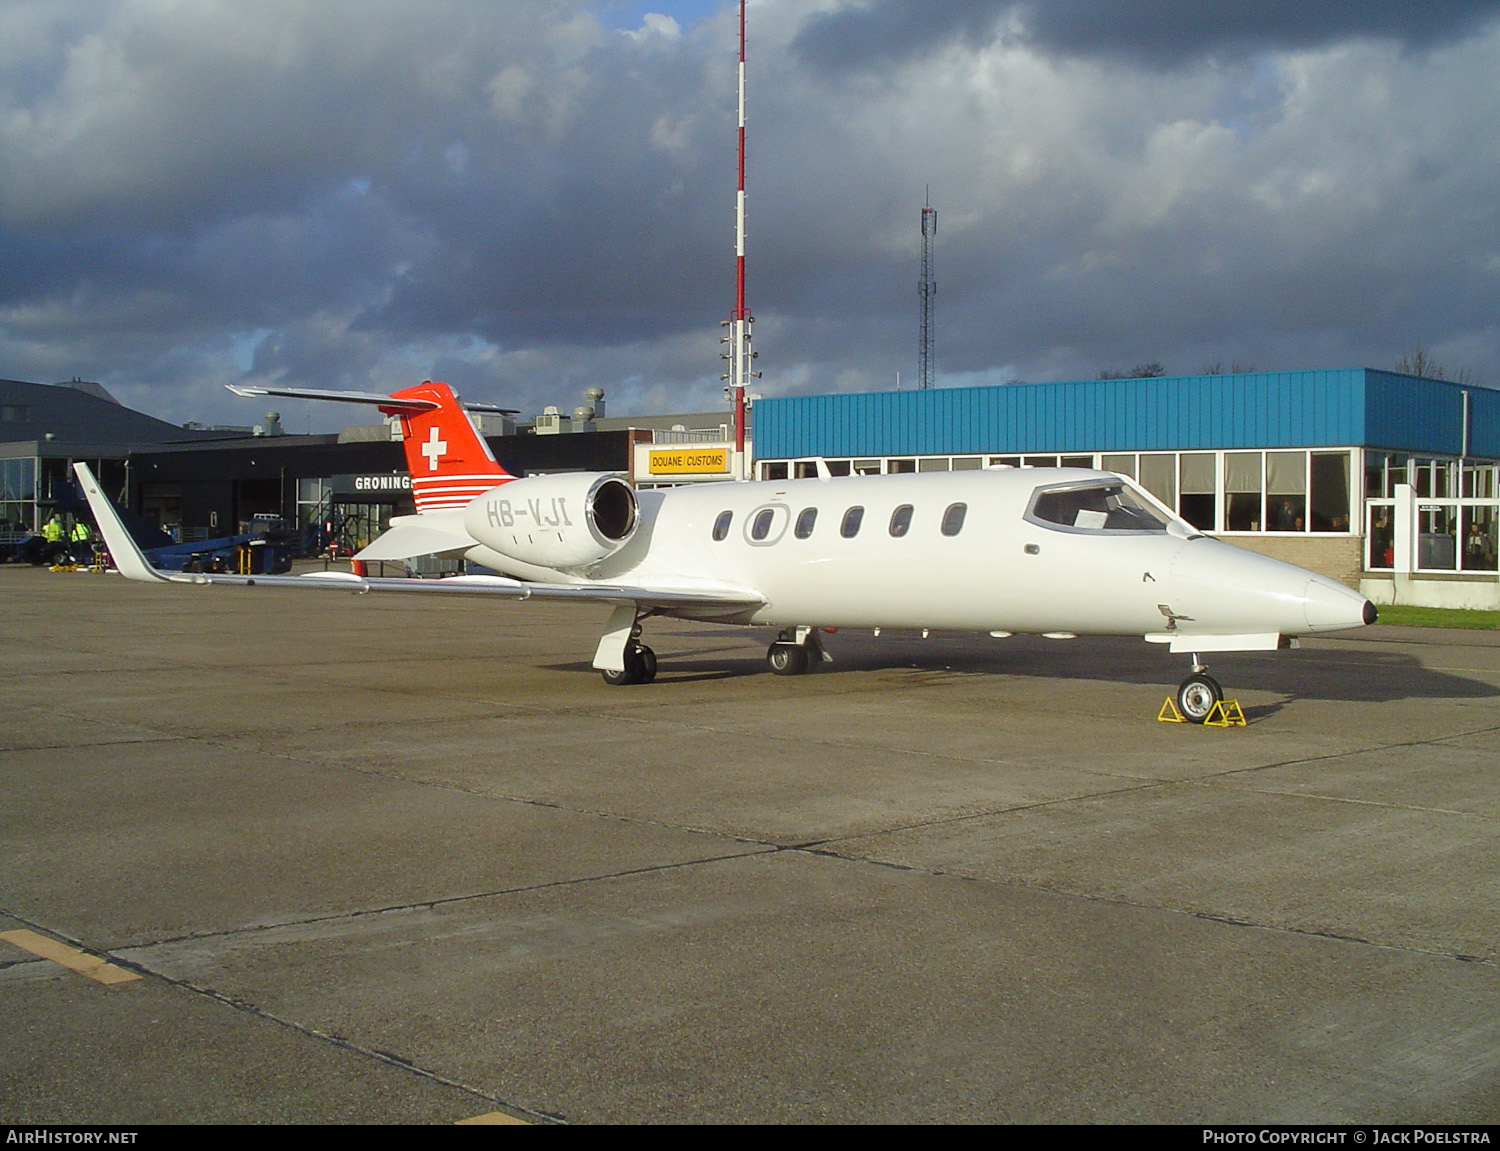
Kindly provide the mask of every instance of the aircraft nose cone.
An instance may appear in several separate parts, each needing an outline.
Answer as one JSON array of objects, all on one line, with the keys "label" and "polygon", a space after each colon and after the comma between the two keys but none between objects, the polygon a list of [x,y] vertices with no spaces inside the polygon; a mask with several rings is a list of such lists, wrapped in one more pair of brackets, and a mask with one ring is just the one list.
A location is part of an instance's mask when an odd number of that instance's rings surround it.
[{"label": "aircraft nose cone", "polygon": [[1339,583],[1319,576],[1313,576],[1308,581],[1303,593],[1304,607],[1309,629],[1315,631],[1335,630],[1360,626],[1374,621],[1375,607],[1362,595]]}]

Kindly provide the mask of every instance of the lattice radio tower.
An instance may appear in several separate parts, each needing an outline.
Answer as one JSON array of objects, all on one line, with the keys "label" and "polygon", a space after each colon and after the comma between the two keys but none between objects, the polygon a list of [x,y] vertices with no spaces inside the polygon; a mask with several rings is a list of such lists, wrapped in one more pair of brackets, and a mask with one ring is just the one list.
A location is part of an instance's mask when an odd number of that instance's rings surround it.
[{"label": "lattice radio tower", "polygon": [[937,288],[933,272],[933,241],[937,231],[937,212],[930,205],[930,188],[926,204],[921,213],[922,248],[921,253],[921,278],[918,288],[921,305],[918,385],[919,389],[932,389],[935,366],[934,351],[935,326],[933,313]]}]

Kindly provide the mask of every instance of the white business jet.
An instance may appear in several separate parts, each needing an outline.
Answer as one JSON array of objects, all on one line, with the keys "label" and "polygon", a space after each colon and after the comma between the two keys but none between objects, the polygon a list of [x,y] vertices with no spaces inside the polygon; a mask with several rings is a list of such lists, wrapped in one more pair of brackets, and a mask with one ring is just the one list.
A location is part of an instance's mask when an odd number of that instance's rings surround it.
[{"label": "white business jet", "polygon": [[[781,628],[766,657],[773,673],[800,674],[828,657],[819,638],[824,628],[949,629],[1004,635],[1138,635],[1193,659],[1176,697],[1183,716],[1202,723],[1224,693],[1202,664],[1204,654],[1294,647],[1296,636],[1371,624],[1376,610],[1363,596],[1332,580],[1204,536],[1126,478],[1094,470],[1029,468],[877,476],[819,477],[786,481],[714,483],[638,493],[620,474],[575,473],[514,478],[499,465],[447,384],[428,382],[388,395],[282,388],[234,388],[239,394],[328,399],[369,404],[399,421],[417,509],[355,556],[355,572],[273,576],[167,573],[149,566],[84,464],[76,470],[117,567],[131,579],[168,583],[260,585],[596,601],[614,606],[592,661],[611,685],[648,683],[657,675],[656,656],[640,639],[643,620],[656,616]],[[500,574],[431,579],[366,577],[363,564],[430,554],[463,557]]]}]

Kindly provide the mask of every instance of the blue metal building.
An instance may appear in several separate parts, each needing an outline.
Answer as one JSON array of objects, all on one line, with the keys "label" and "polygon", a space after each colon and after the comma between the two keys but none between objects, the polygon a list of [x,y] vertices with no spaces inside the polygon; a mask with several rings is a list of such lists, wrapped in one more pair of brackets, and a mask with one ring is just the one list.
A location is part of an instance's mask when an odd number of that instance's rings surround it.
[{"label": "blue metal building", "polygon": [[[800,457],[911,456],[1362,446],[1418,453],[1500,458],[1500,391],[1370,369],[1343,369],[1103,380],[761,399],[755,404],[755,451],[758,460],[788,460]],[[1466,394],[1468,398],[1468,443],[1464,441]]]},{"label": "blue metal building", "polygon": [[[974,469],[989,466],[1084,466],[1128,474],[1195,526],[1357,584],[1413,575],[1495,581],[1500,504],[1500,390],[1371,369],[1343,369],[1102,380],[761,399],[754,405],[756,474],[765,479],[814,474],[820,458],[835,474]],[[1376,586],[1368,594],[1390,601],[1386,588]]]}]

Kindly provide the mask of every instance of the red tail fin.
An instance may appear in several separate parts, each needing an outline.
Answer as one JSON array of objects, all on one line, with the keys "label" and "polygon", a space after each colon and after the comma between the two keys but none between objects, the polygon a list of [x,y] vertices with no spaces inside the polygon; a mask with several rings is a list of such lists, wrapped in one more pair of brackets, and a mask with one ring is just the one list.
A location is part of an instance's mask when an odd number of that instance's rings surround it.
[{"label": "red tail fin", "polygon": [[391,394],[392,401],[406,401],[381,410],[399,416],[416,507],[419,512],[464,507],[480,494],[514,478],[501,467],[446,383],[430,381]]}]

